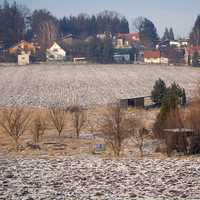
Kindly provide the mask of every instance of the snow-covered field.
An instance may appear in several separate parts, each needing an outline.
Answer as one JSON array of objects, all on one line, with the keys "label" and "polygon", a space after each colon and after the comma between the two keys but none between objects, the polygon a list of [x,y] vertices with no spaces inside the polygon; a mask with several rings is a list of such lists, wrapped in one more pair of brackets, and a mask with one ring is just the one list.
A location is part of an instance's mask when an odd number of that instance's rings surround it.
[{"label": "snow-covered field", "polygon": [[134,159],[106,160],[95,157],[79,158],[79,159],[71,157],[48,158],[27,159],[29,158],[7,158],[0,155],[0,199],[19,200],[70,200],[96,200],[100,199],[105,200],[154,200],[181,200],[185,199],[192,200],[200,200],[200,158],[192,158],[183,160],[179,159],[167,159],[163,160],[157,159],[150,159],[138,160]]},{"label": "snow-covered field", "polygon": [[93,104],[105,104],[110,103],[117,99],[126,98],[130,98],[138,96],[145,96],[150,94],[155,81],[159,78],[164,79],[168,85],[175,80],[176,82],[186,89],[188,96],[191,96],[192,92],[200,78],[200,69],[196,68],[186,67],[160,66],[134,65],[73,65],[51,64],[41,64],[39,65],[31,65],[23,67],[15,66],[8,66],[4,65],[0,66],[0,106],[10,105],[12,104],[36,106],[47,106],[53,103],[63,102],[68,103],[76,99],[79,103],[88,105]]}]

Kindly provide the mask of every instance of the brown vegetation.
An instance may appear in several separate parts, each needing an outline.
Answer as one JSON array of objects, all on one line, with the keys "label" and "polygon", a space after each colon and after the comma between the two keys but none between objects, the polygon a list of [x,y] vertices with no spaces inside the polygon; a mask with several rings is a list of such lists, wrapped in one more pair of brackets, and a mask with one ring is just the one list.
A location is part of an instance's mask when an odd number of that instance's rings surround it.
[{"label": "brown vegetation", "polygon": [[19,139],[24,133],[28,128],[30,124],[31,118],[31,113],[23,108],[17,108],[13,107],[15,108],[6,108],[2,110],[0,118],[0,127],[2,128],[3,132],[9,135],[14,140],[16,149],[18,152],[19,146]]},{"label": "brown vegetation", "polygon": [[122,149],[123,143],[129,136],[129,131],[126,126],[127,126],[128,122],[125,117],[125,113],[123,109],[121,108],[119,103],[117,103],[117,104],[110,107],[106,116],[105,117],[105,123],[102,128],[103,128],[102,132],[104,133],[104,138],[106,143],[110,145],[113,151],[115,156],[119,156]]},{"label": "brown vegetation", "polygon": [[55,127],[58,132],[58,134],[60,137],[63,130],[65,125],[66,113],[67,110],[59,106],[53,106],[49,108],[49,118],[52,123]]},{"label": "brown vegetation", "polygon": [[70,110],[70,111],[72,115],[73,126],[75,130],[76,134],[76,137],[79,138],[81,130],[86,121],[86,115],[82,107],[77,105],[75,106],[73,106]]},{"label": "brown vegetation", "polygon": [[45,133],[45,132],[48,127],[47,121],[46,119],[46,115],[44,118],[41,114],[37,114],[34,119],[32,123],[31,131],[33,135],[33,140],[34,144],[36,144],[40,142],[41,138]]}]

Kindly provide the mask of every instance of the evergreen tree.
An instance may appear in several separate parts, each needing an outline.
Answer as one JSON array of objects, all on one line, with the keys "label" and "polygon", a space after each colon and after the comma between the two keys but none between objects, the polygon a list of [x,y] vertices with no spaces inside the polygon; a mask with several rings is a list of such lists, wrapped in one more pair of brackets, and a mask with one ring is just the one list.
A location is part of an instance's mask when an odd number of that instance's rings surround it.
[{"label": "evergreen tree", "polygon": [[195,46],[196,46],[200,45],[200,16],[199,14],[196,20],[193,28],[191,33],[190,34],[190,43],[194,45]]},{"label": "evergreen tree", "polygon": [[180,91],[179,92],[179,87],[177,84],[173,83],[167,90],[167,91],[163,99],[161,106],[160,112],[157,117],[156,121],[153,128],[155,133],[161,138],[165,137],[164,136],[163,133],[163,129],[167,128],[166,127],[166,122],[171,113],[175,113],[175,112],[178,108],[179,101],[179,97],[178,95]]},{"label": "evergreen tree", "polygon": [[141,41],[145,47],[150,48],[155,48],[157,42],[159,38],[157,32],[155,25],[154,26],[153,22],[146,18],[144,18],[141,22],[139,29],[139,32]]},{"label": "evergreen tree", "polygon": [[161,105],[161,104],[166,93],[166,89],[167,90],[165,82],[161,79],[160,79],[156,81],[152,91],[151,94],[152,101],[159,105]]},{"label": "evergreen tree", "polygon": [[65,17],[60,20],[59,21],[59,29],[62,35],[69,34],[73,34],[80,37],[95,36],[97,33],[102,34],[106,32],[112,33],[113,36],[117,33],[129,33],[129,25],[128,21],[124,16],[120,16],[118,13],[111,11],[102,11],[104,12],[100,12],[97,16],[94,15],[90,16],[86,14],[81,14],[77,16],[75,16]]},{"label": "evergreen tree", "polygon": [[10,47],[24,38],[26,28],[25,21],[23,14],[19,8],[16,2],[15,2],[11,5],[5,0],[3,8],[0,9],[0,36],[6,48]]},{"label": "evergreen tree", "polygon": [[168,28],[165,28],[165,31],[162,39],[163,41],[171,39],[170,38],[170,36]]},{"label": "evergreen tree", "polygon": [[173,30],[174,29],[170,28],[169,33],[169,39],[172,41],[175,39]]}]

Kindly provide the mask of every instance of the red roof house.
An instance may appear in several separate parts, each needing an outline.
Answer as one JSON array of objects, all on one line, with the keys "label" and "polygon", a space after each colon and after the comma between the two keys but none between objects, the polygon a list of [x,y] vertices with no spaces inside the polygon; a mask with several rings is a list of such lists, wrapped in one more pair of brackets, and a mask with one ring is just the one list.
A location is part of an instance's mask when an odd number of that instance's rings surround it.
[{"label": "red roof house", "polygon": [[160,64],[161,62],[161,55],[160,51],[144,51],[144,62],[147,64]]},{"label": "red roof house", "polygon": [[131,45],[135,43],[140,41],[139,33],[137,32],[133,32],[135,33],[119,33],[117,37],[125,40],[129,42],[130,46]]},{"label": "red roof house", "polygon": [[160,51],[144,51],[144,58],[150,59],[151,58],[156,59],[161,57]]}]

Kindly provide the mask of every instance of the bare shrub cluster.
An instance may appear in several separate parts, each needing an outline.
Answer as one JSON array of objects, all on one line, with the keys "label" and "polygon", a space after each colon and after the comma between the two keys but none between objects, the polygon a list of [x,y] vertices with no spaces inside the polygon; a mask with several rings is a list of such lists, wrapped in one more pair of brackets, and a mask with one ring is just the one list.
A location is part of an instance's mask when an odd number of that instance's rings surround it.
[{"label": "bare shrub cluster", "polygon": [[13,139],[15,143],[15,147],[18,152],[19,148],[19,139],[29,127],[29,126],[31,122],[31,112],[22,108],[12,107],[14,108],[6,108],[2,110],[0,118],[0,127],[2,128],[3,132],[7,134]]},{"label": "bare shrub cluster", "polygon": [[34,145],[29,144],[31,147],[41,142],[42,138],[45,133],[47,129],[54,127],[58,133],[59,138],[60,137],[67,124],[66,116],[69,112],[72,116],[72,123],[77,137],[78,139],[81,131],[87,119],[86,115],[83,108],[78,105],[72,107],[66,108],[62,106],[56,105],[58,106],[51,106],[45,115],[40,112],[33,112],[32,110],[23,108],[15,107],[1,109],[0,116],[0,129],[4,133],[8,135],[14,140],[15,145],[17,152],[19,149],[19,140],[21,136],[26,132],[24,131],[30,131],[33,137],[33,141]]},{"label": "bare shrub cluster", "polygon": [[46,118],[46,116],[42,116],[41,114],[37,114],[33,120],[31,130],[33,136],[33,140],[34,144],[36,144],[40,142],[42,137],[45,133],[46,129],[48,128],[48,124]]},{"label": "bare shrub cluster", "polygon": [[78,138],[79,138],[81,129],[82,129],[85,123],[87,118],[83,108],[81,106],[77,105],[73,106],[71,109],[70,107],[70,111],[72,115],[73,126],[75,130],[76,136]]},{"label": "bare shrub cluster", "polygon": [[53,106],[49,108],[49,118],[52,123],[56,129],[58,133],[59,136],[61,136],[61,134],[65,126],[66,113],[68,110],[69,109],[65,109],[59,106]]},{"label": "bare shrub cluster", "polygon": [[131,138],[138,147],[140,151],[140,155],[143,156],[144,132],[145,133],[146,133],[142,127],[141,129],[141,123],[134,117],[127,116],[127,114],[125,110],[121,107],[119,103],[117,103],[113,105],[108,109],[108,113],[105,116],[105,122],[103,126],[102,127],[102,131],[104,134],[104,138],[106,143],[111,147],[113,152],[115,156],[120,156],[121,151],[122,151],[126,141]]}]

